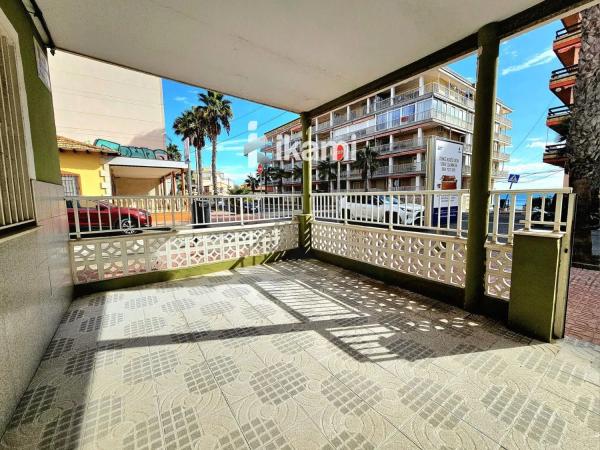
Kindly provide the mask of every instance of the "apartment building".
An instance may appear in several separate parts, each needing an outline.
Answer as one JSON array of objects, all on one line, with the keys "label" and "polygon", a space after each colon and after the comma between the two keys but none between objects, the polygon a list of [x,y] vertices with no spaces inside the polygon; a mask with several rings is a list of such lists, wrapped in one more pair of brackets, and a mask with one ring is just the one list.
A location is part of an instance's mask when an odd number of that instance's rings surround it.
[{"label": "apartment building", "polygon": [[[312,128],[313,140],[319,145],[328,141],[342,141],[356,145],[357,152],[368,147],[377,153],[377,166],[372,172],[369,182],[370,190],[418,190],[434,188],[433,170],[435,166],[436,142],[448,141],[462,144],[462,166],[456,187],[469,188],[474,110],[475,85],[446,67],[430,70],[414,78],[397,83],[366,97],[357,99],[343,106],[313,119]],[[349,151],[338,164],[332,147],[325,154],[333,163],[333,168],[324,173],[317,163],[313,165],[313,189],[318,191],[337,190],[366,190],[366,184],[361,171],[350,157]],[[295,120],[265,133],[266,143],[261,150],[271,157],[271,165],[286,170],[290,175],[283,180],[283,192],[302,190],[300,172],[293,167],[301,167],[301,163],[288,155],[276,153],[277,136],[288,137],[291,144],[301,141],[299,120]],[[512,109],[497,99],[495,123],[495,136],[493,154],[493,179],[504,179],[507,175],[503,165],[510,159],[504,148],[512,143],[508,132],[513,125],[508,116]],[[272,182],[276,191],[277,182]]]},{"label": "apartment building", "polygon": [[[565,142],[569,129],[571,114],[571,106],[574,102],[576,78],[578,73],[578,64],[581,45],[581,13],[576,13],[562,19],[563,28],[557,30],[553,44],[553,50],[563,66],[562,68],[552,71],[549,83],[549,87],[563,105],[550,108],[548,112],[546,125],[560,135],[562,142],[546,146],[543,158],[543,162],[565,168],[569,151]],[[568,174],[565,174],[564,186],[568,186]]]}]

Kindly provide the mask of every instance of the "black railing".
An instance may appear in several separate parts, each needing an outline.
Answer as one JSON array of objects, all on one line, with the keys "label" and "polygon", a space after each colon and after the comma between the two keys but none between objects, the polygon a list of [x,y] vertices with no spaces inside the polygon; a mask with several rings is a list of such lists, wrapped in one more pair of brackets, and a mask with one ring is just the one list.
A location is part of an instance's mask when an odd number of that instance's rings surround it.
[{"label": "black railing", "polygon": [[545,149],[545,153],[549,155],[564,155],[568,153],[568,148],[566,144],[564,143],[557,143],[559,144],[555,144],[547,145]]},{"label": "black railing", "polygon": [[569,66],[554,70],[551,73],[551,79],[556,79],[560,78],[577,73],[578,69],[578,65],[573,65]]},{"label": "black railing", "polygon": [[581,29],[581,25],[582,24],[578,23],[573,25],[565,27],[556,31],[555,39],[559,39],[567,35],[575,33],[580,31]]},{"label": "black railing", "polygon": [[560,117],[563,116],[570,115],[571,111],[571,105],[564,105],[557,107],[549,108],[548,113],[548,118]]}]

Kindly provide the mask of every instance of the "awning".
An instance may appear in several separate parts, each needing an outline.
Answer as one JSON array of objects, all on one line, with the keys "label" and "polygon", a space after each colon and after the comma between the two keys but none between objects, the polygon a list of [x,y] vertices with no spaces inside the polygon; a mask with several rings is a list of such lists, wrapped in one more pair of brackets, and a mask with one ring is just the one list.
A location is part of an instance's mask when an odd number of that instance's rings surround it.
[{"label": "awning", "polygon": [[[307,0],[295,2],[278,0],[238,1],[164,0],[37,0],[49,33],[57,48],[182,82],[215,90],[295,112],[310,111],[347,93],[445,48],[452,46],[434,61],[441,65],[443,57],[455,57],[475,49],[474,33],[485,24],[500,21],[503,34],[518,32],[524,28],[590,2],[557,0],[507,0],[501,1],[463,0],[379,0]],[[28,5],[33,0],[22,0]]]},{"label": "awning", "polygon": [[183,162],[144,159],[138,158],[115,157],[108,162],[113,176],[121,178],[156,179],[169,175],[174,172],[177,173],[183,170],[187,170],[187,164]]}]

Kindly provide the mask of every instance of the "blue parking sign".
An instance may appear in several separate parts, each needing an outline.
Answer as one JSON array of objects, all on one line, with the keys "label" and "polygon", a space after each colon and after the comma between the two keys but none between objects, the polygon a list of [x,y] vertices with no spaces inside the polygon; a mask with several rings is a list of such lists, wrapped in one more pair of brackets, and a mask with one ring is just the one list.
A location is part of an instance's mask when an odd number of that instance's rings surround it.
[{"label": "blue parking sign", "polygon": [[509,174],[508,178],[508,182],[513,183],[518,183],[520,176],[519,174]]}]

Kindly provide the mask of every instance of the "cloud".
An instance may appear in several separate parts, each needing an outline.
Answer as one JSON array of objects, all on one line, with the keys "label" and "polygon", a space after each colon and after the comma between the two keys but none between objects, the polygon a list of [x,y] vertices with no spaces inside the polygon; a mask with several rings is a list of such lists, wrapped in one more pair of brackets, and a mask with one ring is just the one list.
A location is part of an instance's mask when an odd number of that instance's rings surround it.
[{"label": "cloud", "polygon": [[180,102],[186,103],[188,102],[188,98],[184,96],[177,96],[173,98],[175,101]]},{"label": "cloud", "polygon": [[542,52],[534,55],[522,63],[504,68],[501,72],[503,76],[512,73],[521,71],[533,67],[550,63],[555,59],[554,51],[550,48]]},{"label": "cloud", "polygon": [[530,138],[527,143],[526,148],[534,148],[545,149],[547,143],[546,139],[538,138]]}]

